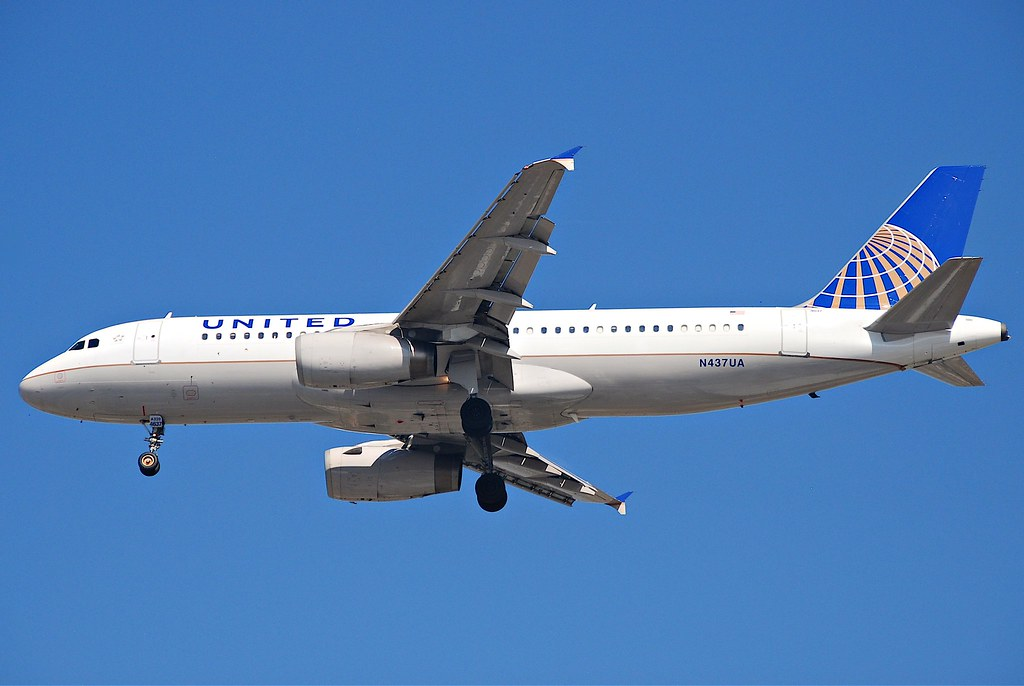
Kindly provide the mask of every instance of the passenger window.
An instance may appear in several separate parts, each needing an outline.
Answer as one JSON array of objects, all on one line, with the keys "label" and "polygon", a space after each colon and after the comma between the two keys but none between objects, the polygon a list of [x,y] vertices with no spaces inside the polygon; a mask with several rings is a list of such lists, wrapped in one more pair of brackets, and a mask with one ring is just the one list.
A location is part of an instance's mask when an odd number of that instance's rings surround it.
[{"label": "passenger window", "polygon": [[568,333],[571,333],[569,334],[575,333],[575,328],[574,326],[570,326],[568,329]]},{"label": "passenger window", "polygon": [[694,331],[699,333],[700,332],[702,331],[702,326],[700,325],[695,325],[694,330]]},{"label": "passenger window", "polygon": [[82,340],[75,343],[68,351],[75,351],[84,349],[86,341]]},{"label": "passenger window", "polygon": [[264,339],[265,335],[265,333],[263,332],[259,332],[258,334],[258,338],[260,339]]},{"label": "passenger window", "polygon": [[610,332],[613,333],[617,332],[617,326],[614,325],[610,327]]},{"label": "passenger window", "polygon": [[231,340],[235,340],[236,338],[236,334],[237,333],[234,332],[230,333],[230,338]]},{"label": "passenger window", "polygon": [[680,332],[687,332],[688,330],[688,329],[687,325],[681,325],[680,328]]},{"label": "passenger window", "polygon": [[555,332],[556,334],[561,333],[561,327],[555,327]]},{"label": "passenger window", "polygon": [[730,331],[730,325],[728,324],[724,324],[723,327],[723,331],[726,332]]},{"label": "passenger window", "polygon": [[672,332],[673,330],[673,325],[667,325],[667,327],[666,327],[668,332]]},{"label": "passenger window", "polygon": [[243,335],[244,339],[250,339],[251,334],[249,332],[245,332]]},{"label": "passenger window", "polygon": [[513,334],[518,334],[519,332],[519,327],[515,327],[514,329],[513,327]]},{"label": "passenger window", "polygon": [[222,333],[217,333],[216,335],[216,339],[219,340],[223,339],[222,338]]},{"label": "passenger window", "polygon": [[547,332],[547,327],[541,327],[541,334],[546,334]]},{"label": "passenger window", "polygon": [[716,325],[712,324],[710,325],[709,326],[709,332],[715,332],[716,330]]},{"label": "passenger window", "polygon": [[534,332],[533,327],[527,327],[526,332],[528,334],[533,334]]},{"label": "passenger window", "polygon": [[737,327],[738,331],[744,331],[744,324],[740,323],[742,324],[738,324]]},{"label": "passenger window", "polygon": [[582,330],[584,334],[585,333],[589,333],[589,326],[584,326]]},{"label": "passenger window", "polygon": [[290,339],[291,337],[292,339],[293,332],[289,331],[286,334],[286,338]]},{"label": "passenger window", "polygon": [[644,332],[645,330],[645,325],[640,325],[638,328],[639,332]]},{"label": "passenger window", "polygon": [[208,340],[209,334],[207,333],[203,333],[202,336],[202,340]]},{"label": "passenger window", "polygon": [[602,326],[598,326],[596,330],[596,333],[600,333],[599,334],[604,332],[604,327]]},{"label": "passenger window", "polygon": [[654,332],[658,332],[659,331],[659,327],[658,325],[654,325],[652,328]]},{"label": "passenger window", "polygon": [[624,331],[628,333],[629,332],[631,332],[631,327],[630,325],[626,325],[624,328]]},{"label": "passenger window", "polygon": [[276,339],[279,337],[279,333],[277,331],[273,331],[275,332],[272,332],[271,337],[272,339]]}]

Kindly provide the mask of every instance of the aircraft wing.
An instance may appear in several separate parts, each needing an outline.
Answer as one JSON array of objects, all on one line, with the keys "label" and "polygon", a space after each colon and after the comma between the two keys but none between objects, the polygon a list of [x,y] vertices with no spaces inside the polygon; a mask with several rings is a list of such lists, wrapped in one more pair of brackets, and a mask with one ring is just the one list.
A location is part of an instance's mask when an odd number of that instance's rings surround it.
[{"label": "aircraft wing", "polygon": [[[506,483],[570,507],[577,501],[605,504],[612,507],[621,514],[626,514],[625,501],[631,493],[614,497],[545,458],[528,446],[523,434],[492,434],[494,471],[504,479]],[[463,465],[475,471],[483,472],[483,460],[461,435],[440,435],[432,434],[412,436],[410,447],[427,450],[450,451],[459,451],[464,454]],[[402,441],[409,437],[395,436]]]},{"label": "aircraft wing", "polygon": [[406,336],[415,339],[466,346],[477,351],[481,364],[481,376],[492,376],[510,388],[512,384],[511,360],[517,356],[509,348],[508,325],[517,307],[532,307],[522,296],[541,256],[555,253],[547,243],[555,225],[544,215],[565,172],[572,169],[577,147],[554,157],[528,165],[515,175],[452,253],[395,320]]}]

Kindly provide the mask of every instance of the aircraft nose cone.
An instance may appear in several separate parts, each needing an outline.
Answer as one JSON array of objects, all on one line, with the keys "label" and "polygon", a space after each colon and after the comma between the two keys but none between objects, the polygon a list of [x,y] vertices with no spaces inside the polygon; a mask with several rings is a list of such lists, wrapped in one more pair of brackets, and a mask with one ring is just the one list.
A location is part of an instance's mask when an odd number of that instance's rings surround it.
[{"label": "aircraft nose cone", "polygon": [[19,385],[19,393],[24,401],[28,404],[41,410],[42,392],[43,385],[41,377],[30,375],[23,379]]}]

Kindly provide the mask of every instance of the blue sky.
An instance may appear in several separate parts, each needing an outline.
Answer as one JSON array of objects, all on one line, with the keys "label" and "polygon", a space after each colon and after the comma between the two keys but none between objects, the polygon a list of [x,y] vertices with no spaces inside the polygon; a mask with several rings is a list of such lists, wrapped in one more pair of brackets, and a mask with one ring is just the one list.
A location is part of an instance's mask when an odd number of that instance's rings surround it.
[{"label": "blue sky", "polygon": [[145,435],[140,427],[85,424],[43,414],[20,402],[16,384],[26,372],[92,329],[165,314],[397,311],[405,305],[520,165],[584,144],[551,209],[558,256],[544,261],[526,295],[539,308],[793,304],[815,294],[932,167],[943,164],[989,165],[966,251],[986,258],[965,309],[1023,327],[1020,198],[1024,10],[1016,3],[457,3],[7,3],[0,5],[0,207],[2,290],[7,333],[2,364],[3,514],[0,518],[0,682],[665,682],[1021,682],[1024,678],[1024,470],[1018,390],[1024,383],[1014,341],[970,356],[987,388],[958,390],[909,372],[805,398],[703,416],[596,420],[529,436],[536,449],[612,493],[635,489],[627,518],[600,506],[564,508],[516,491],[498,516],[479,511],[471,490],[408,503],[351,506],[325,496],[322,451],[361,438],[315,426],[170,427],[158,478],[144,479],[134,464]]}]

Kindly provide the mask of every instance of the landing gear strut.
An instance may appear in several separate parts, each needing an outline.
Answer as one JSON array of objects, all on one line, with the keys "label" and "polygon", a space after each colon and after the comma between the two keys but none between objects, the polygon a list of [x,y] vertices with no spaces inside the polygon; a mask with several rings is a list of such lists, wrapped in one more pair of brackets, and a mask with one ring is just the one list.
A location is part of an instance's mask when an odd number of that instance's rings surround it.
[{"label": "landing gear strut", "polygon": [[148,426],[150,430],[146,440],[149,445],[149,450],[140,455],[138,461],[139,468],[142,474],[148,477],[155,476],[160,470],[160,465],[157,453],[163,441],[164,429],[164,418],[160,415],[150,415],[148,420],[142,420],[143,424]]},{"label": "landing gear strut", "polygon": [[461,407],[460,414],[464,432],[468,440],[482,457],[483,471],[475,486],[478,503],[483,510],[496,513],[506,505],[508,496],[504,479],[493,468],[493,448],[490,438],[493,427],[493,419],[490,405],[485,400],[474,395],[468,398]]}]

